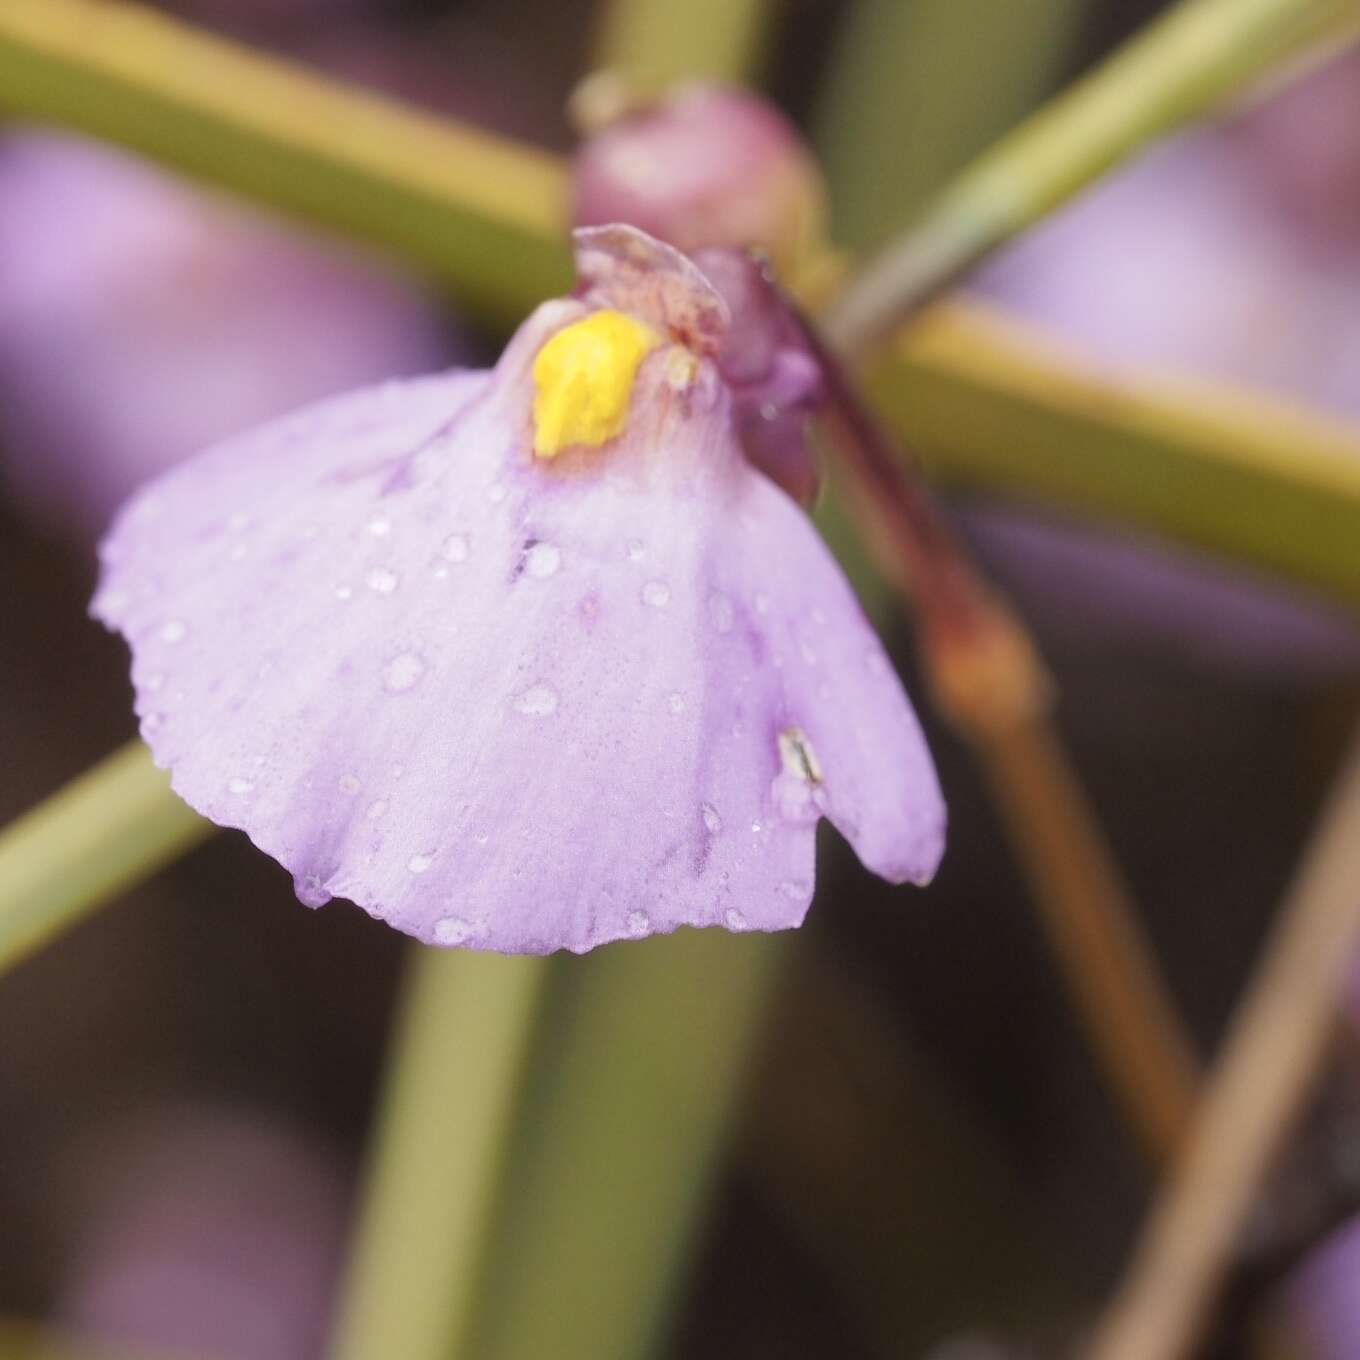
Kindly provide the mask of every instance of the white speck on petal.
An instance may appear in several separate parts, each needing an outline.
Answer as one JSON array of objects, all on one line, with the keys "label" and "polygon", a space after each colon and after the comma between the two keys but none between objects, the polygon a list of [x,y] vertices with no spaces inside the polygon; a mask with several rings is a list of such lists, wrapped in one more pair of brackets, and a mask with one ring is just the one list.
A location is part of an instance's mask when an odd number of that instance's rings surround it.
[{"label": "white speck on petal", "polygon": [[395,590],[398,584],[398,578],[393,572],[386,568],[374,568],[367,573],[365,581],[369,588],[381,594],[390,594]]},{"label": "white speck on petal", "polygon": [[646,936],[650,929],[650,920],[647,914],[638,909],[629,913],[627,919],[627,926],[630,934],[636,937]]},{"label": "white speck on petal", "polygon": [[493,503],[499,503],[505,499],[507,492],[505,487],[499,483],[494,483],[488,488],[487,495],[488,499]]},{"label": "white speck on petal", "polygon": [[558,697],[555,691],[544,685],[535,685],[517,696],[513,704],[520,713],[537,717],[549,716],[557,710]]},{"label": "white speck on petal", "polygon": [[629,560],[635,562],[639,562],[644,558],[646,550],[645,545],[642,540],[634,538],[628,541],[626,552]]},{"label": "white speck on petal", "polygon": [[418,683],[424,674],[425,666],[420,657],[412,653],[402,653],[391,660],[386,667],[384,673],[384,685],[390,692],[402,692],[410,689]]},{"label": "white speck on petal", "polygon": [[140,730],[145,735],[150,735],[161,729],[164,722],[164,716],[159,713],[150,713],[141,719]]},{"label": "white speck on petal", "polygon": [[705,826],[711,834],[716,834],[722,829],[722,821],[715,807],[708,802],[701,805],[701,814]]},{"label": "white speck on petal", "polygon": [[679,715],[685,711],[686,705],[684,697],[679,692],[674,692],[669,696],[668,703],[670,709],[673,714]]},{"label": "white speck on petal", "polygon": [[526,572],[531,577],[537,579],[547,579],[557,572],[561,564],[561,553],[557,547],[549,543],[540,542],[535,544],[526,552],[524,562]]},{"label": "white speck on petal", "polygon": [[389,804],[384,800],[380,799],[371,803],[366,810],[366,816],[371,821],[379,821],[385,814]]},{"label": "white speck on petal", "polygon": [[729,909],[725,914],[725,921],[728,928],[734,931],[741,931],[748,928],[748,923],[743,913],[735,909]]},{"label": "white speck on petal", "polygon": [[341,792],[347,795],[353,795],[358,793],[361,788],[361,784],[357,777],[352,774],[346,774],[339,779],[338,786]]},{"label": "white speck on petal", "polygon": [[768,612],[770,604],[769,597],[763,593],[757,593],[753,599],[753,605],[757,613],[764,615]]},{"label": "white speck on petal", "polygon": [[805,899],[810,890],[811,886],[806,880],[786,880],[780,884],[780,892],[789,899],[799,901]]},{"label": "white speck on petal", "polygon": [[166,622],[160,630],[160,639],[167,644],[175,644],[184,639],[188,632],[188,625],[180,619],[173,619]]},{"label": "white speck on petal", "polygon": [[441,551],[443,556],[449,561],[459,563],[466,561],[469,555],[469,541],[463,534],[452,534],[444,541]]},{"label": "white speck on petal", "polygon": [[162,688],[165,680],[164,674],[160,672],[156,672],[146,678],[144,682],[144,687],[150,691],[157,691]]},{"label": "white speck on petal", "polygon": [[669,604],[671,593],[669,586],[659,581],[652,581],[643,586],[642,597],[644,603],[653,608],[663,608]]},{"label": "white speck on petal", "polygon": [[375,537],[384,537],[391,533],[392,526],[391,521],[385,517],[379,516],[369,521],[366,527],[369,534]]},{"label": "white speck on petal", "polygon": [[411,857],[408,861],[407,867],[409,872],[414,875],[421,875],[430,868],[433,862],[433,856],[426,854],[418,854]]},{"label": "white speck on petal", "polygon": [[434,935],[437,942],[446,945],[458,945],[467,941],[475,932],[470,922],[455,916],[448,916],[437,921],[434,928]]},{"label": "white speck on petal", "polygon": [[240,777],[235,777],[228,782],[228,792],[237,795],[243,795],[251,793],[255,786],[252,780]]},{"label": "white speck on petal", "polygon": [[353,592],[351,587],[347,585],[340,585],[335,588],[335,594],[338,599],[343,600],[347,600],[352,597]]},{"label": "white speck on petal", "polygon": [[710,618],[715,629],[721,634],[729,633],[733,629],[735,616],[732,602],[729,597],[721,593],[714,593],[711,597],[709,603]]}]

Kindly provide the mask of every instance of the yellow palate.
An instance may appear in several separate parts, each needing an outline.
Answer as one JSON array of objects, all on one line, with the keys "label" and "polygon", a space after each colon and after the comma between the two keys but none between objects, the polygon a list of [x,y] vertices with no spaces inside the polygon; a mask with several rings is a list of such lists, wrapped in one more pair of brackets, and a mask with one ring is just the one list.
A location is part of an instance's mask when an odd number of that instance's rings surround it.
[{"label": "yellow palate", "polygon": [[618,311],[602,309],[564,328],[544,345],[533,364],[536,393],[533,410],[535,431],[534,450],[537,457],[551,458],[572,445],[598,446],[622,432],[639,364],[661,340],[648,326]]}]

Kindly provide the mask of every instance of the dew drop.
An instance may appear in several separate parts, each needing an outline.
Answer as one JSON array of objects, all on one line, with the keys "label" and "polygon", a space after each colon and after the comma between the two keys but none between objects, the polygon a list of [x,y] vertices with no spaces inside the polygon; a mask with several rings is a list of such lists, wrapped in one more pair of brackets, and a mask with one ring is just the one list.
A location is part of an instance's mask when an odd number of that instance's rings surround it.
[{"label": "dew drop", "polygon": [[315,908],[323,906],[331,900],[331,896],[324,888],[320,875],[313,873],[295,881],[295,894],[302,904]]},{"label": "dew drop", "polygon": [[722,828],[721,818],[714,806],[708,802],[701,805],[701,813],[704,824],[709,833],[716,835]]},{"label": "dew drop", "polygon": [[667,606],[671,598],[671,592],[669,586],[659,581],[650,581],[643,587],[642,596],[643,602],[652,608],[663,608]]},{"label": "dew drop", "polygon": [[237,795],[244,795],[252,792],[255,786],[252,780],[240,777],[234,777],[228,783],[228,792]]},{"label": "dew drop", "polygon": [[635,937],[643,937],[649,932],[651,923],[647,914],[639,909],[629,913],[627,917],[627,926],[630,934]]},{"label": "dew drop", "polygon": [[522,693],[514,700],[514,707],[522,714],[538,717],[549,716],[557,710],[558,697],[555,691],[545,685],[535,685]]},{"label": "dew drop", "polygon": [[163,687],[165,680],[165,675],[160,672],[156,672],[146,678],[144,686],[147,690],[153,692],[158,691]]},{"label": "dew drop", "polygon": [[474,933],[474,928],[468,921],[456,916],[449,916],[438,920],[435,924],[434,935],[437,943],[450,946],[464,944]]},{"label": "dew drop", "polygon": [[390,660],[384,671],[384,686],[391,692],[402,692],[410,689],[418,683],[424,674],[425,666],[420,657],[412,653],[403,653]]},{"label": "dew drop", "polygon": [[386,568],[374,568],[367,573],[365,581],[369,588],[380,594],[390,594],[395,590],[398,584],[398,578],[393,572]]},{"label": "dew drop", "polygon": [[358,793],[361,788],[361,784],[357,777],[352,774],[346,774],[339,779],[338,786],[342,793],[351,796]]},{"label": "dew drop", "polygon": [[725,922],[728,928],[733,931],[742,931],[748,929],[748,922],[743,913],[735,909],[729,909],[725,914]]},{"label": "dew drop", "polygon": [[366,527],[369,534],[375,537],[384,537],[391,533],[392,526],[391,522],[387,517],[379,516],[370,520]]},{"label": "dew drop", "polygon": [[382,818],[386,813],[388,808],[388,804],[386,800],[380,799],[371,803],[366,810],[366,815],[368,820],[376,822]]},{"label": "dew drop", "polygon": [[485,832],[480,832],[475,838],[478,845],[486,845],[489,841],[489,834]]},{"label": "dew drop", "polygon": [[558,570],[561,564],[561,554],[557,547],[548,543],[540,542],[534,544],[525,555],[524,562],[525,570],[530,577],[542,580],[553,576]]},{"label": "dew drop", "polygon": [[160,730],[164,722],[164,716],[159,713],[150,713],[141,719],[140,728],[143,735],[149,736]]},{"label": "dew drop", "polygon": [[347,600],[351,598],[353,593],[352,588],[347,585],[340,585],[335,588],[335,596],[341,600]]},{"label": "dew drop", "polygon": [[811,889],[811,884],[806,880],[798,880],[785,880],[780,885],[779,890],[783,896],[794,901],[805,901]]},{"label": "dew drop", "polygon": [[407,868],[412,875],[419,875],[424,873],[432,866],[434,856],[426,854],[418,854],[411,857],[408,861]]},{"label": "dew drop", "polygon": [[684,712],[686,707],[684,696],[677,692],[673,692],[668,699],[668,705],[672,713],[678,715]]},{"label": "dew drop", "polygon": [[646,551],[645,544],[639,539],[634,538],[628,541],[626,550],[628,559],[633,562],[639,562],[644,558]]},{"label": "dew drop", "polygon": [[469,555],[469,541],[463,534],[452,534],[444,542],[441,549],[443,557],[451,562],[460,563],[466,561]]},{"label": "dew drop", "polygon": [[710,618],[715,629],[720,634],[730,633],[734,625],[735,616],[732,602],[729,597],[721,593],[716,593],[710,598],[709,605]]},{"label": "dew drop", "polygon": [[167,644],[176,644],[183,640],[188,632],[188,626],[183,620],[173,619],[166,622],[160,630],[160,639]]}]

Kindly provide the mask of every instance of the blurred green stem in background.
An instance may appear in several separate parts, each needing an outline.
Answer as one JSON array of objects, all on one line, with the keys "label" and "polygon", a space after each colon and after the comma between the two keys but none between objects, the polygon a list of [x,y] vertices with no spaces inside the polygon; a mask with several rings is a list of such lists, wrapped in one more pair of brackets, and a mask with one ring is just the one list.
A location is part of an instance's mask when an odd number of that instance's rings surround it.
[{"label": "blurred green stem in background", "polygon": [[120,890],[145,879],[207,838],[216,828],[200,818],[171,792],[168,775],[154,767],[145,745],[134,742],[119,750],[0,832],[0,972],[18,962]]},{"label": "blurred green stem in background", "polygon": [[663,93],[671,84],[694,79],[750,83],[759,70],[761,41],[767,30],[772,0],[655,0],[612,0],[602,5],[601,30],[594,55],[597,66],[623,74],[630,89],[642,95]]},{"label": "blurred green stem in background", "polygon": [[1298,53],[1360,33],[1360,7],[1355,0],[1184,0],[987,151],[932,200],[912,227],[861,270],[824,319],[828,334],[843,353],[854,353],[883,336],[898,321],[1002,243],[1023,231],[1119,162],[1170,131],[1207,112]]},{"label": "blurred green stem in background", "polygon": [[1093,7],[1089,0],[1032,0],[1002,5],[993,0],[860,0],[845,10],[815,117],[816,143],[826,165],[834,208],[833,227],[838,242],[858,249],[875,242],[910,218],[959,167],[1009,129],[1054,89],[1072,60],[1076,36]]},{"label": "blurred green stem in background", "polygon": [[391,1355],[415,1360],[470,1354],[465,1345],[480,1297],[481,1267],[497,1210],[497,1196],[522,1097],[523,1078],[550,969],[548,961],[410,946],[402,1016],[394,1033],[386,1087],[377,1105],[378,1120],[332,1355],[338,1360],[362,1360]]},{"label": "blurred green stem in background", "polygon": [[563,166],[549,155],[327,79],[132,4],[82,0],[4,0],[0,5],[0,112],[62,125],[119,143],[248,197],[378,246],[455,294],[464,310],[500,326],[515,324],[534,304],[567,290],[572,278],[564,234],[567,182]]}]

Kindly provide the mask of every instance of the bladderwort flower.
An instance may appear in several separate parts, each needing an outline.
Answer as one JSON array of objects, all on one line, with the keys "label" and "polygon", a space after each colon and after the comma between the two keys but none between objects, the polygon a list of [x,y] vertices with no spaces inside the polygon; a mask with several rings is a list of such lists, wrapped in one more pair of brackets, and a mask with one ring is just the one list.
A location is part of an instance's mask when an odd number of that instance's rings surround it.
[{"label": "bladderwort flower", "polygon": [[238,828],[293,873],[299,898],[313,906],[341,896],[425,942],[524,953],[577,950],[690,925],[769,931],[800,925],[813,895],[815,823],[827,816],[870,869],[893,882],[930,880],[942,851],[944,810],[931,760],[909,700],[845,580],[799,505],[744,458],[732,420],[733,398],[715,360],[732,320],[726,302],[689,258],[630,227],[578,231],[576,296],[543,304],[520,328],[494,369],[395,383],[332,401],[218,446],[154,482],[127,505],[106,541],[95,615],[128,638],[141,731],[182,798],[219,825]]}]

